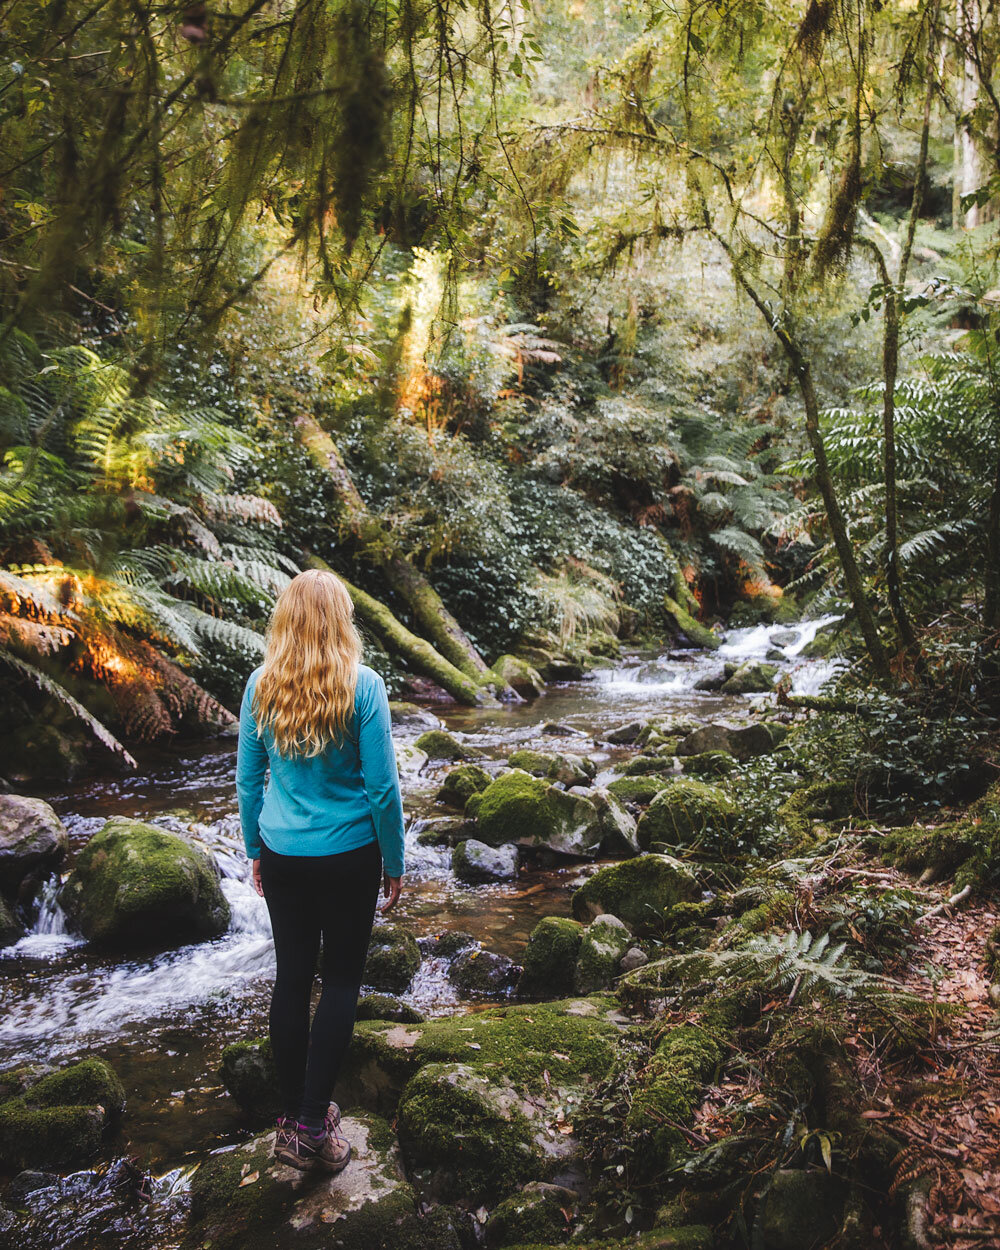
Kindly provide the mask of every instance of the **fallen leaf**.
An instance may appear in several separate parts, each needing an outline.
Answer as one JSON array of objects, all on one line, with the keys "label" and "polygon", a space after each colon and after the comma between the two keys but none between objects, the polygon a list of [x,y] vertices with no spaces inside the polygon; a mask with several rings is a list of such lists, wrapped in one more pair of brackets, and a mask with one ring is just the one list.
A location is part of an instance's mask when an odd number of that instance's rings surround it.
[{"label": "fallen leaf", "polygon": [[239,1188],[256,1182],[259,1178],[259,1171],[254,1171],[248,1175],[244,1176],[239,1183]]}]

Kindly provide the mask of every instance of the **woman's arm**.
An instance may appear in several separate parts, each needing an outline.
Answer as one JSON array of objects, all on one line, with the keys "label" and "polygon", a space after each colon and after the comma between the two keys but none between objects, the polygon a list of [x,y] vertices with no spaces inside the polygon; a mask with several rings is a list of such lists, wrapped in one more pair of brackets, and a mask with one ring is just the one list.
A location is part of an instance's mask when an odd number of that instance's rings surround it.
[{"label": "woman's arm", "polygon": [[252,860],[258,859],[260,852],[259,820],[264,798],[264,784],[268,761],[266,748],[258,735],[257,728],[252,709],[252,679],[247,684],[241,705],[237,756],[236,785],[242,832],[247,856]]},{"label": "woman's arm", "polygon": [[378,843],[381,851],[385,873],[392,878],[400,878],[404,872],[404,819],[400,786],[391,733],[391,719],[386,688],[382,678],[376,673],[358,701],[358,738],[361,766]]}]

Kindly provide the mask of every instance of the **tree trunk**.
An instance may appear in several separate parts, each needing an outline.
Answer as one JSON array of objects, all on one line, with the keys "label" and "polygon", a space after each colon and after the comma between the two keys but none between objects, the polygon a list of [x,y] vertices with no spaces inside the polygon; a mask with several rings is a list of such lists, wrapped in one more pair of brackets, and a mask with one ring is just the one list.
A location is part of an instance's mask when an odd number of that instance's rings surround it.
[{"label": "tree trunk", "polygon": [[[353,585],[338,573],[350,595],[359,618],[378,638],[386,649],[402,657],[417,671],[433,680],[462,704],[476,706],[492,700],[483,687],[458,669],[438,653],[432,645],[407,629],[384,604],[368,593]],[[304,560],[308,567],[330,569],[320,557],[307,553]]]},{"label": "tree trunk", "polygon": [[378,567],[386,583],[405,603],[437,653],[474,682],[492,689],[503,696],[509,696],[509,690],[489,667],[424,575],[406,558],[393,551],[390,537],[380,519],[372,513],[358,491],[334,441],[312,416],[301,416],[297,421],[300,438],[314,462],[328,473],[346,513],[349,527],[360,543],[362,556]]},{"label": "tree trunk", "polygon": [[979,189],[986,181],[983,154],[967,119],[976,105],[979,90],[976,52],[980,32],[976,24],[976,14],[968,0],[957,0],[955,33],[956,51],[961,63],[957,93],[958,114],[955,120],[954,144],[953,203],[953,229],[973,228],[989,218],[988,206],[973,205],[963,212],[961,208],[961,198]]}]

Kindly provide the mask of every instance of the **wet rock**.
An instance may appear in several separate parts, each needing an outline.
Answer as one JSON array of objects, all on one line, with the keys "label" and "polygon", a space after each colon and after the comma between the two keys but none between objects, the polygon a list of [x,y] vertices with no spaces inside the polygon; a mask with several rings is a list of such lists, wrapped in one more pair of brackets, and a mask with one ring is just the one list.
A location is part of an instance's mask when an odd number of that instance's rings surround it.
[{"label": "wet rock", "polygon": [[391,701],[389,705],[392,724],[400,727],[433,729],[440,728],[442,723],[439,718],[429,711],[412,702],[398,701]]},{"label": "wet rock", "polygon": [[523,969],[507,956],[479,948],[467,948],[454,957],[448,971],[448,978],[463,996],[506,996],[515,987]]},{"label": "wet rock", "polygon": [[690,773],[696,776],[706,776],[710,777],[725,776],[732,772],[736,763],[734,756],[724,750],[712,750],[693,755],[685,756],[682,761],[682,770],[686,773]]},{"label": "wet rock", "polygon": [[429,758],[435,760],[460,760],[468,758],[469,753],[463,745],[452,735],[445,730],[435,729],[421,734],[415,741],[414,746],[426,753]]},{"label": "wet rock", "polygon": [[361,1020],[375,1019],[400,1023],[422,1023],[426,1017],[415,1008],[390,995],[374,993],[361,996],[357,1004],[356,1019]]},{"label": "wet rock", "polygon": [[777,647],[786,647],[795,644],[798,640],[798,631],[786,628],[781,628],[770,631],[770,642]]},{"label": "wet rock", "polygon": [[523,959],[524,968],[518,988],[520,994],[535,996],[554,996],[574,992],[576,963],[583,936],[583,926],[577,921],[562,917],[550,916],[542,919],[531,933]]},{"label": "wet rock", "polygon": [[24,934],[24,928],[14,911],[2,896],[0,896],[0,949],[4,948],[13,944]]},{"label": "wet rock", "polygon": [[636,777],[651,774],[670,774],[674,768],[673,757],[674,751],[672,743],[669,755],[639,755],[628,761],[621,768],[621,775],[627,777]]},{"label": "wet rock", "polygon": [[41,880],[57,868],[64,857],[68,846],[68,835],[61,821],[51,806],[41,800],[14,794],[0,794],[0,891],[10,900],[29,901]]},{"label": "wet rock", "polygon": [[770,647],[765,654],[765,660],[770,663],[783,663],[787,658],[783,650],[777,647]]},{"label": "wet rock", "polygon": [[829,1243],[838,1233],[844,1204],[844,1190],[842,1182],[825,1171],[803,1171],[783,1169],[776,1172],[762,1201],[754,1226],[754,1243],[764,1250],[800,1250]]},{"label": "wet rock", "polygon": [[397,741],[393,742],[398,772],[403,775],[414,776],[419,773],[428,760],[427,752],[417,748],[415,744]]},{"label": "wet rock", "polygon": [[599,869],[573,896],[573,913],[579,920],[590,921],[600,914],[611,913],[623,921],[636,933],[657,935],[664,910],[676,903],[693,899],[698,895],[698,885],[692,869],[679,860],[663,854],[644,854],[635,858]]},{"label": "wet rock", "polygon": [[569,725],[562,722],[554,722],[551,721],[543,723],[540,727],[540,732],[547,735],[560,736],[581,736],[581,731]]},{"label": "wet rock", "polygon": [[527,1183],[517,1193],[502,1201],[491,1213],[485,1229],[486,1245],[492,1250],[515,1245],[558,1243],[564,1240],[569,1230],[571,1219],[579,1204],[579,1193],[566,1187],[536,1181]]},{"label": "wet rock", "polygon": [[537,777],[544,777],[553,782],[557,782],[567,787],[587,784],[596,775],[596,765],[586,757],[573,757],[561,754],[552,754],[526,748],[522,748],[512,753],[508,760],[510,768],[521,769]]},{"label": "wet rock", "polygon": [[730,736],[730,749],[736,758],[741,761],[770,753],[780,738],[780,733],[772,733],[770,727],[762,723],[756,723],[731,731]]},{"label": "wet rock", "polygon": [[477,940],[472,934],[464,931],[453,930],[444,932],[432,937],[418,939],[418,945],[422,954],[429,957],[453,958],[459,951],[476,944]]},{"label": "wet rock", "polygon": [[226,1089],[244,1111],[255,1119],[262,1121],[271,1120],[282,1112],[278,1090],[277,1075],[269,1039],[265,1037],[238,1041],[224,1048],[221,1056],[220,1075]]},{"label": "wet rock", "polygon": [[664,788],[669,784],[669,777],[663,774],[652,774],[638,777],[620,777],[610,782],[607,787],[608,792],[621,802],[637,806],[648,804]]},{"label": "wet rock", "polygon": [[517,847],[511,844],[493,847],[475,839],[469,839],[458,844],[452,853],[452,869],[458,880],[472,885],[513,880],[517,876],[518,854]]},{"label": "wet rock", "polygon": [[605,913],[595,918],[583,933],[575,967],[575,987],[578,993],[586,994],[607,987],[621,971],[619,963],[631,943],[631,935],[625,924],[615,916]]},{"label": "wet rock", "polygon": [[420,951],[413,936],[402,926],[390,923],[375,925],[372,933],[363,975],[363,983],[377,990],[392,993],[402,993],[407,989],[421,962]]},{"label": "wet rock", "polygon": [[13,1168],[69,1167],[86,1161],[99,1151],[106,1129],[124,1109],[124,1092],[115,1072],[105,1060],[93,1057],[49,1073],[36,1082],[30,1082],[21,1094],[0,1104],[0,1165]]},{"label": "wet rock", "polygon": [[773,664],[757,662],[749,662],[738,667],[727,677],[721,687],[722,693],[731,694],[765,693],[772,690],[778,670]]},{"label": "wet rock", "polygon": [[4,1195],[7,1202],[15,1206],[21,1206],[27,1196],[40,1190],[59,1184],[62,1177],[57,1173],[34,1170],[26,1170],[17,1174],[6,1188]]},{"label": "wet rock", "polygon": [[688,734],[678,743],[676,753],[680,757],[697,755],[712,751],[731,751],[731,731],[728,727],[718,724],[708,724],[701,727]]},{"label": "wet rock", "polygon": [[563,655],[555,655],[543,669],[543,675],[547,681],[557,682],[564,681],[580,681],[585,677],[585,671],[583,665],[575,658]]},{"label": "wet rock", "polygon": [[437,801],[462,811],[467,801],[472,794],[484,791],[491,784],[492,777],[482,767],[472,764],[462,764],[450,770],[445,776],[441,786],[435,796]]},{"label": "wet rock", "polygon": [[736,806],[722,790],[690,778],[678,778],[658,793],[638,822],[637,835],[640,846],[647,850],[658,851],[679,847],[699,846],[709,853],[724,853],[731,848],[736,833],[738,812]]},{"label": "wet rock", "polygon": [[3,1070],[0,1074],[0,1103],[20,1096],[33,1085],[37,1085],[43,1078],[58,1070],[53,1064],[29,1063]]},{"label": "wet rock", "polygon": [[619,725],[601,735],[602,740],[614,744],[628,745],[635,742],[644,728],[645,722],[636,720]]},{"label": "wet rock", "polygon": [[212,1152],[192,1177],[190,1224],[184,1245],[187,1250],[201,1250],[207,1243],[214,1250],[271,1250],[276,1246],[292,1246],[306,1250],[326,1250],[333,1245],[343,1250],[396,1250],[400,1247],[431,1250],[434,1243],[417,1215],[413,1190],[403,1177],[397,1146],[388,1125],[371,1114],[344,1115],[340,1130],[352,1144],[352,1160],[340,1174],[305,1173],[276,1161],[271,1154],[272,1132],[234,1147]]},{"label": "wet rock", "polygon": [[528,660],[511,654],[504,654],[493,664],[492,668],[497,677],[512,688],[525,699],[532,699],[545,692],[545,683],[541,674]]},{"label": "wet rock", "polygon": [[597,809],[589,799],[569,794],[521,770],[514,770],[496,779],[482,794],[477,810],[477,833],[479,840],[493,846],[514,842],[525,848],[547,848],[560,854],[592,859],[597,854],[602,835]]},{"label": "wet rock", "polygon": [[637,824],[635,819],[609,789],[602,787],[594,787],[588,791],[588,797],[597,809],[601,830],[600,855],[623,858],[639,854],[640,850],[636,835]]},{"label": "wet rock", "polygon": [[620,969],[624,972],[629,972],[643,966],[649,962],[649,958],[647,954],[638,947],[632,946],[625,952],[620,961]]},{"label": "wet rock", "polygon": [[490,1204],[531,1179],[541,1178],[551,1166],[552,1156],[547,1152],[535,1106],[522,1096],[509,1081],[499,1074],[488,1075],[465,1063],[434,1063],[424,1066],[408,1083],[400,1101],[397,1122],[401,1150],[410,1172],[428,1173],[427,1189],[432,1199],[463,1200],[471,1205]]},{"label": "wet rock", "polygon": [[219,870],[212,858],[180,837],[143,823],[114,817],[84,846],[58,898],[71,924],[94,943],[121,948],[196,941],[218,936],[229,926],[230,908],[221,890]]},{"label": "wet rock", "polygon": [[715,692],[721,689],[727,678],[725,672],[721,672],[713,674],[708,674],[696,681],[693,688],[697,691],[706,692]]},{"label": "wet rock", "polygon": [[454,846],[465,838],[468,832],[466,821],[460,817],[439,817],[426,820],[422,829],[417,833],[416,840],[419,845],[444,846]]}]

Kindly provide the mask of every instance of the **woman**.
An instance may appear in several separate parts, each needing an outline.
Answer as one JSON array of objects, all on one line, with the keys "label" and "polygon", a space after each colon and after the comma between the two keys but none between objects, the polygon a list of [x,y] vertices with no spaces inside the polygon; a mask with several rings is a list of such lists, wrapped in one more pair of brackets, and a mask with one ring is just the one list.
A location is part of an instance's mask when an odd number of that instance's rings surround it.
[{"label": "woman", "polygon": [[[296,1168],[340,1171],[350,1160],[351,1146],[339,1133],[340,1112],[330,1097],[353,1031],[357,1000],[382,877],[386,912],[398,902],[404,869],[402,804],[384,681],[361,661],[362,647],[353,619],[353,605],[343,584],[332,572],[311,570],[296,576],[277,600],[271,620],[263,666],[250,675],[242,701],[237,762],[237,788],[242,831],[256,889],[266,900],[274,938],[276,970],[268,1029],[282,1104],[274,1145],[274,1156]],[[310,1028],[308,1007],[322,935],[322,993]]]}]

